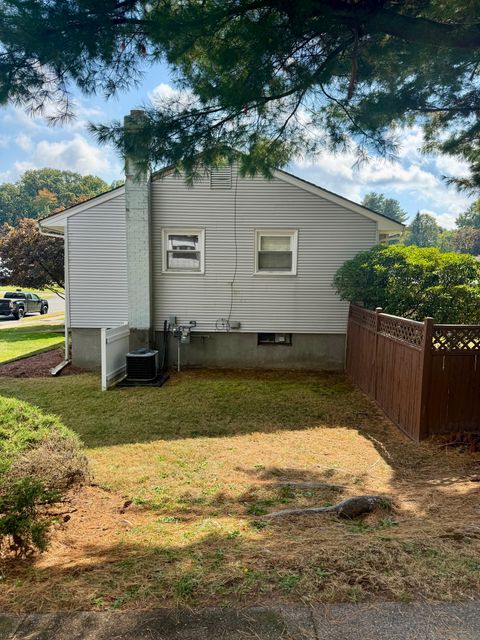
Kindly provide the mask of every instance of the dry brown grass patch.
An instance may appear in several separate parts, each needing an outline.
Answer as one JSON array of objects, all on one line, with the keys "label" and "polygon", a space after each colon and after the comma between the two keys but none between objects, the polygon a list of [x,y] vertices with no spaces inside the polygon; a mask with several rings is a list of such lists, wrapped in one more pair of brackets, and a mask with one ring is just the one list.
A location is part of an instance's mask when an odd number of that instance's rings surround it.
[{"label": "dry brown grass patch", "polygon": [[[183,604],[250,604],[303,601],[316,602],[377,600],[454,599],[475,597],[480,588],[480,528],[478,521],[478,484],[469,480],[477,473],[479,456],[441,448],[432,443],[417,445],[409,441],[363,396],[338,375],[237,372],[189,372],[175,378],[163,391],[127,390],[96,399],[83,375],[77,382],[78,394],[85,394],[84,413],[77,419],[64,401],[63,392],[72,388],[63,381],[50,396],[53,408],[91,444],[89,456],[97,485],[73,495],[71,519],[57,528],[52,548],[30,565],[5,567],[0,608],[26,610],[34,601],[37,610],[108,608],[134,608]],[[345,497],[372,493],[391,496],[394,509],[377,513],[355,522],[343,522],[328,514],[268,521],[263,514],[280,509],[332,504]],[[344,485],[343,491],[278,486],[281,479]],[[42,403],[43,386],[22,387],[16,392]],[[90,431],[94,416],[99,424],[96,432]],[[123,509],[126,500],[134,502]]]}]

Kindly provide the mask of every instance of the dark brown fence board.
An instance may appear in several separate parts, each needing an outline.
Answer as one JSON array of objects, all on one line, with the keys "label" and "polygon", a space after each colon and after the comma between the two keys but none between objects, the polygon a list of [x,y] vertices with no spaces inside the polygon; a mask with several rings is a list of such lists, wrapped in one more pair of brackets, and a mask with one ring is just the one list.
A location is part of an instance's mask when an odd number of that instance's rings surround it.
[{"label": "dark brown fence board", "polygon": [[434,434],[466,430],[480,430],[480,326],[466,325],[435,325],[430,318],[423,323],[367,310],[351,305],[349,314],[346,359],[347,374],[356,384],[376,401],[390,419],[412,439],[419,440]]},{"label": "dark brown fence board", "polygon": [[378,341],[377,369],[376,373],[377,377],[375,399],[391,419],[412,438],[416,438],[417,415],[419,411],[421,385],[419,377],[421,352],[395,339],[380,335]]},{"label": "dark brown fence board", "polygon": [[480,353],[474,354],[456,353],[451,355],[443,352],[434,354],[432,358],[432,372],[429,393],[427,401],[428,425],[430,433],[448,433],[454,431],[470,431],[480,430]]},{"label": "dark brown fence board", "polygon": [[361,325],[355,320],[350,317],[347,339],[347,351],[346,356],[347,368],[350,372],[351,376],[362,390],[369,395],[374,394],[374,378],[375,346],[376,334],[369,328]]}]

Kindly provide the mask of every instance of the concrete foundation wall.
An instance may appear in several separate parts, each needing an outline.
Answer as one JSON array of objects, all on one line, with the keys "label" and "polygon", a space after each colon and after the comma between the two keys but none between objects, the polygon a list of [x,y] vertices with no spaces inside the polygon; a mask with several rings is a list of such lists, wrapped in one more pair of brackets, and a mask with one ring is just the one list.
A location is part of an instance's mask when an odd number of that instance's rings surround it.
[{"label": "concrete foundation wall", "polygon": [[72,348],[72,361],[73,365],[90,370],[100,370],[101,366],[101,330],[89,328],[71,328]]},{"label": "concrete foundation wall", "polygon": [[[257,333],[218,333],[192,334],[191,344],[181,345],[181,367],[259,368],[337,370],[344,368],[345,334],[292,334],[292,345],[257,345]],[[72,329],[72,360],[74,365],[91,370],[99,370],[101,365],[100,329]],[[169,367],[177,367],[177,340],[169,336]],[[162,349],[163,341],[163,332],[156,332],[155,337],[156,348]]]},{"label": "concrete foundation wall", "polygon": [[[337,370],[344,368],[345,342],[345,334],[292,334],[292,345],[273,344],[269,345],[258,345],[258,335],[254,333],[192,333],[190,344],[181,345],[181,367],[257,368]],[[177,366],[177,340],[169,335],[169,367]],[[163,332],[156,332],[156,347],[161,349],[163,342]]]}]

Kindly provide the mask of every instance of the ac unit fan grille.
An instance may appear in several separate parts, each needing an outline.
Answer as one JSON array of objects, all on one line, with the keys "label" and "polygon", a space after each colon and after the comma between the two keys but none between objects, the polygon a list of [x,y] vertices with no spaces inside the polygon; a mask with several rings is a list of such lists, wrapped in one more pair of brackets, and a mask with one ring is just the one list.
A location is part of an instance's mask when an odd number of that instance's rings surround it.
[{"label": "ac unit fan grille", "polygon": [[152,353],[140,355],[133,353],[127,354],[127,379],[130,380],[146,381],[155,379],[157,375],[157,351],[150,352]]}]

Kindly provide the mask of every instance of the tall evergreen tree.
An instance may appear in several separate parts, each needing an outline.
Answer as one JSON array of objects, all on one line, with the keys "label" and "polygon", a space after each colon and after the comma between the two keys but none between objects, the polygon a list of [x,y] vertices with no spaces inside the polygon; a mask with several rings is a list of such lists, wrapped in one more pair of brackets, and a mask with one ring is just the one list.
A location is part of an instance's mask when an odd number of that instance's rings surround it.
[{"label": "tall evergreen tree", "polygon": [[387,198],[384,194],[380,194],[375,192],[369,192],[364,197],[361,204],[375,211],[393,219],[401,223],[405,223],[407,214],[405,210],[403,210],[398,200],[391,198]]},{"label": "tall evergreen tree", "polygon": [[438,247],[442,228],[431,215],[418,212],[409,226],[406,231],[405,245],[415,245],[422,248],[431,247]]},{"label": "tall evergreen tree", "polygon": [[397,0],[202,0],[105,0],[96,3],[91,0],[2,0],[0,7],[0,103],[10,101],[39,113],[46,104],[58,106],[53,119],[71,115],[71,88],[74,83],[86,94],[103,91],[106,97],[135,85],[146,66],[166,58],[184,92],[180,99],[170,98],[148,109],[146,121],[133,140],[126,140],[120,123],[94,127],[100,141],[113,140],[121,150],[127,145],[141,160],[159,164],[181,163],[191,171],[201,150],[203,162],[214,163],[232,156],[232,148],[244,152],[241,161],[244,172],[267,171],[300,153],[346,148],[354,140],[361,156],[370,153],[389,154],[395,147],[395,129],[417,117],[424,126],[428,145],[446,153],[462,155],[471,165],[472,177],[459,181],[463,186],[480,187],[480,140],[478,136],[480,105],[480,22],[477,3],[470,0],[411,0],[402,3]]}]

